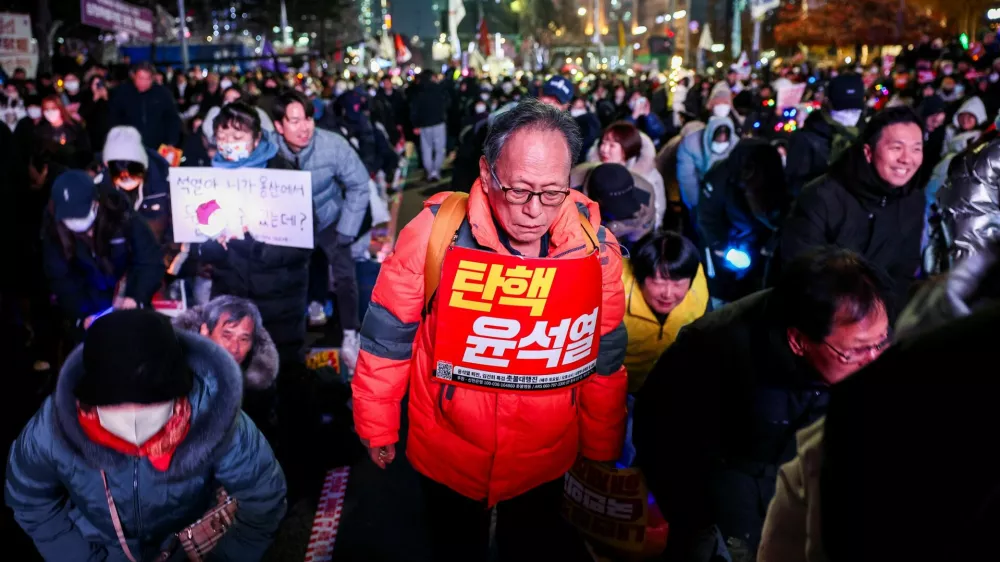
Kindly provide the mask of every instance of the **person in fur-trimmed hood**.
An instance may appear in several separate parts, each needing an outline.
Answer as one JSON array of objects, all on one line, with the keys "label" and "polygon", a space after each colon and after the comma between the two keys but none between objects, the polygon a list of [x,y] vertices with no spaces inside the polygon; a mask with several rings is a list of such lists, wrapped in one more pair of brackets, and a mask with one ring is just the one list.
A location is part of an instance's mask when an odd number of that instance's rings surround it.
[{"label": "person in fur-trimmed hood", "polygon": [[245,390],[266,390],[273,385],[278,375],[279,367],[278,351],[269,334],[263,325],[258,308],[250,300],[224,294],[203,305],[193,307],[172,320],[175,329],[198,333],[209,338],[229,352],[243,371]]},{"label": "person in fur-trimmed hood", "polygon": [[210,339],[227,351],[242,369],[244,382],[243,409],[261,430],[271,439],[274,423],[276,384],[280,362],[277,347],[263,324],[261,315],[256,305],[246,299],[229,295],[224,295],[215,298],[206,304],[192,308],[174,319],[173,324],[176,329],[198,333]]},{"label": "person in fur-trimmed hood", "polygon": [[[201,335],[173,329],[168,318],[146,309],[116,311],[93,322],[82,345],[70,354],[59,376],[56,388],[11,446],[6,470],[5,501],[44,559],[62,562],[152,560],[172,542],[172,535],[199,520],[216,502],[216,489],[221,486],[238,504],[233,525],[212,550],[211,560],[260,561],[272,541],[286,509],[287,479],[264,436],[240,409],[243,396],[243,375],[227,352]],[[184,555],[174,552],[173,561]]]}]

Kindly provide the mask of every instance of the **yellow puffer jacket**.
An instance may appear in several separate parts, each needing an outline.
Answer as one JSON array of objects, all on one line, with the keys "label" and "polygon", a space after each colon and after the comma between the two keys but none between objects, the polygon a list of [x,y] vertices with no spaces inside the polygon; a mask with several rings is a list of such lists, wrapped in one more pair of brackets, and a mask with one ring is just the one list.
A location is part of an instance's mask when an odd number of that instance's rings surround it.
[{"label": "yellow puffer jacket", "polygon": [[645,301],[639,284],[636,280],[627,260],[623,260],[622,278],[626,297],[626,308],[624,321],[628,335],[628,343],[625,360],[625,364],[628,375],[628,392],[633,393],[639,390],[662,353],[674,342],[681,328],[704,315],[709,301],[709,294],[703,269],[700,265],[689,291],[683,300],[668,316],[665,323],[661,324]]}]

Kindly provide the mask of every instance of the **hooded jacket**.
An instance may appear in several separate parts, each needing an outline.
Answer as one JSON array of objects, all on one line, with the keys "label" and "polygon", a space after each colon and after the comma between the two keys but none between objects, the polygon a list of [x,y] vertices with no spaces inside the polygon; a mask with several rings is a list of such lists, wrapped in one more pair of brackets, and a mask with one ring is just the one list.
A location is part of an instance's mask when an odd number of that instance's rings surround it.
[{"label": "hooded jacket", "polygon": [[[279,364],[278,352],[267,330],[262,326],[254,326],[254,338],[245,368],[243,368],[244,382],[244,387],[253,390],[263,390],[271,387],[278,376]],[[171,321],[175,329],[196,333],[200,333],[201,326],[207,323],[211,301],[207,304],[196,306],[184,312]]]},{"label": "hooded jacket", "polygon": [[368,187],[369,173],[354,149],[344,137],[332,132],[316,128],[313,137],[308,146],[298,152],[293,152],[282,136],[277,139],[281,155],[299,169],[312,173],[312,195],[317,233],[322,231],[335,224],[337,232],[353,239],[359,235],[370,201],[370,193]]},{"label": "hooded jacket", "polygon": [[954,113],[951,124],[947,125],[940,157],[944,157],[949,153],[960,152],[980,136],[980,132],[976,130],[962,132],[959,122],[959,114],[966,113],[973,115],[976,120],[976,128],[981,128],[989,121],[984,103],[979,97],[973,96],[965,100]]},{"label": "hooded jacket", "polygon": [[[704,176],[715,163],[726,158],[731,150],[735,147],[739,139],[733,120],[728,117],[711,117],[704,129],[695,131],[682,139],[677,150],[677,162],[676,175],[682,199],[688,209],[693,209],[697,206],[699,194]],[[727,150],[719,155],[711,150],[712,139],[719,128],[725,126],[730,129],[729,146]]]},{"label": "hooded jacket", "polygon": [[194,386],[188,397],[192,408],[190,430],[176,450],[166,472],[156,471],[148,460],[119,453],[87,439],[78,420],[74,389],[83,374],[82,345],[70,354],[59,376],[55,391],[31,419],[11,447],[6,473],[5,502],[45,559],[62,562],[91,561],[126,562],[126,557],[116,537],[100,472],[104,469],[130,551],[139,559],[152,560],[171,534],[193,523],[215,504],[215,488],[220,485],[239,502],[235,525],[213,550],[212,559],[242,561],[259,561],[270,544],[286,509],[286,480],[264,436],[240,410],[243,391],[241,371],[225,350],[199,335],[176,332],[194,376]]},{"label": "hooded jacket", "polygon": [[[586,235],[580,224],[580,212],[586,214],[598,235],[602,268],[602,280],[603,293],[597,373],[578,386],[533,396],[473,390],[439,382],[431,374],[436,332],[436,311],[424,315],[424,267],[435,212],[450,193],[437,194],[425,202],[425,209],[401,232],[394,252],[383,264],[361,332],[361,350],[353,383],[355,427],[359,436],[371,447],[385,446],[399,441],[401,400],[409,392],[409,434],[406,453],[415,470],[467,497],[493,505],[563,476],[580,454],[592,460],[609,461],[620,456],[626,417],[625,397],[627,378],[622,363],[627,345],[620,255],[616,239],[600,225],[597,205],[573,190],[549,229],[551,257],[578,258],[586,251]],[[484,186],[477,181],[469,197],[467,218],[457,233],[456,245],[509,255],[500,239]]]},{"label": "hooded jacket", "polygon": [[828,171],[832,162],[838,159],[843,152],[857,137],[859,132],[856,127],[847,128],[833,120],[827,110],[813,112],[806,120],[802,129],[792,133],[788,145],[785,173],[790,194],[796,198],[805,185]]},{"label": "hooded jacket", "polygon": [[[781,229],[776,257],[778,266],[785,264],[815,246],[833,245],[855,251],[880,268],[892,280],[893,316],[899,313],[906,301],[909,287],[920,265],[924,210],[923,182],[918,172],[905,187],[894,188],[885,182],[865,159],[862,144],[858,143],[834,165],[829,173],[806,186],[794,204]],[[778,268],[772,268],[776,276]]]}]

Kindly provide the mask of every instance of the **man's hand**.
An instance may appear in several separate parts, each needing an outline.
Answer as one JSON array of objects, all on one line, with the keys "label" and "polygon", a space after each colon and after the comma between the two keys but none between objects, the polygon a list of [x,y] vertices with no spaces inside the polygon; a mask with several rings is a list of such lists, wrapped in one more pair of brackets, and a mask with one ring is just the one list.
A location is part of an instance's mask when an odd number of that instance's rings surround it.
[{"label": "man's hand", "polygon": [[394,443],[383,447],[369,447],[369,454],[371,459],[379,468],[384,469],[393,462],[396,454]]},{"label": "man's hand", "polygon": [[413,134],[416,135],[420,135],[421,129],[419,128],[413,128]]}]

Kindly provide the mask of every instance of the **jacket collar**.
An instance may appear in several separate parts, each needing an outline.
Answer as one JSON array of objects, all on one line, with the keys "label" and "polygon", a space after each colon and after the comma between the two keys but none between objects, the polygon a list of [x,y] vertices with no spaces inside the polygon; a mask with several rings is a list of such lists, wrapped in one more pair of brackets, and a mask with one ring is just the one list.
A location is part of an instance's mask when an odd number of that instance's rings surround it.
[{"label": "jacket collar", "polygon": [[[243,392],[243,378],[239,368],[225,350],[200,335],[177,331],[177,336],[186,355],[188,364],[194,375],[194,386],[188,397],[192,409],[190,429],[186,438],[177,448],[168,470],[157,475],[172,481],[188,478],[219,458],[225,452],[240,411]],[[81,344],[70,354],[59,375],[55,392],[52,397],[56,434],[76,454],[95,469],[114,470],[126,466],[133,458],[93,442],[86,437],[77,417],[77,401],[73,391],[84,372]]]},{"label": "jacket collar", "polygon": [[[586,247],[587,241],[585,232],[580,226],[580,213],[590,221],[596,232],[600,227],[600,217],[598,205],[581,193],[572,190],[549,228],[550,242],[549,256],[555,256],[579,247]],[[487,186],[483,186],[478,178],[470,191],[468,206],[468,217],[473,235],[478,244],[498,253],[511,254],[500,241],[492,209],[486,192]]]}]

